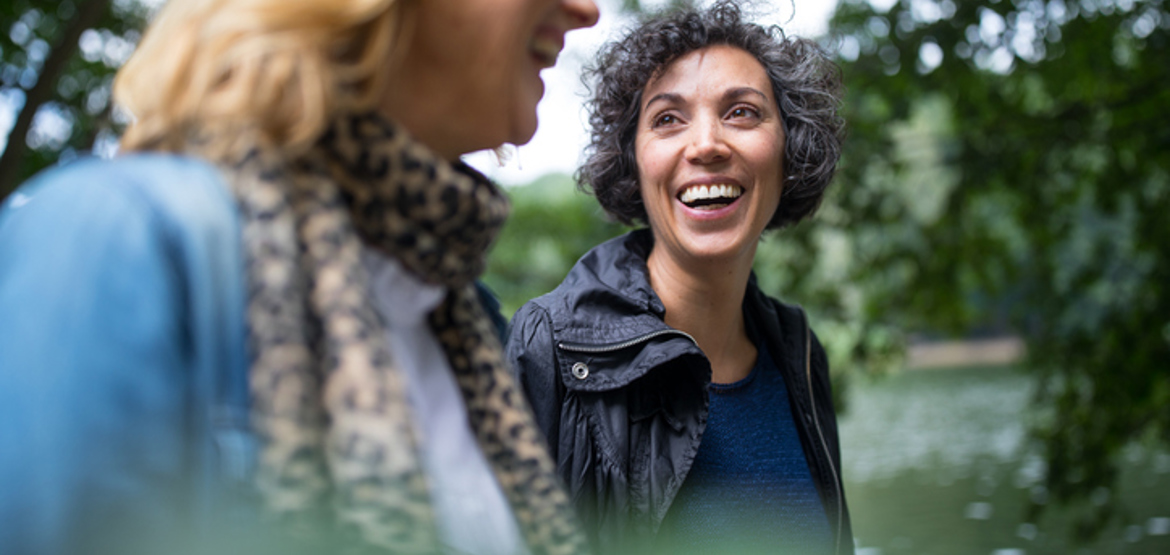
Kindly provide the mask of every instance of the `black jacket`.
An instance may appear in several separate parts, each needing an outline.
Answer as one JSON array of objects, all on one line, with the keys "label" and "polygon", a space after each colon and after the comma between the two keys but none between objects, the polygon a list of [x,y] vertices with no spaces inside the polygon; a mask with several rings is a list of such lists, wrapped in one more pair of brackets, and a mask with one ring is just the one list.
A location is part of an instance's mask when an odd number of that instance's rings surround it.
[{"label": "black jacket", "polygon": [[[602,553],[638,550],[654,537],[690,468],[706,424],[711,365],[690,336],[663,323],[664,307],[649,283],[646,262],[653,240],[648,230],[639,230],[598,245],[580,260],[557,289],[524,305],[514,317],[507,352],[539,423],[549,440],[551,453],[597,550]],[[825,507],[837,553],[853,553],[853,540],[841,482],[839,446],[826,358],[801,309],[767,298],[752,278],[744,302],[745,322],[765,340],[789,387],[790,404],[813,479]]]}]

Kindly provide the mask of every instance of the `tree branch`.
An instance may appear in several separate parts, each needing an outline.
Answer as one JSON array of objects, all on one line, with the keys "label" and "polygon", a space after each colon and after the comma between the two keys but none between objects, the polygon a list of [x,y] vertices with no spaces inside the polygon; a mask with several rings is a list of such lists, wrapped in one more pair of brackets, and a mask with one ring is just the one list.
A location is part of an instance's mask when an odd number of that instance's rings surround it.
[{"label": "tree branch", "polygon": [[0,158],[0,201],[19,185],[21,170],[27,150],[27,136],[34,117],[41,106],[52,98],[55,84],[76,52],[81,34],[86,30],[96,26],[109,7],[110,0],[89,0],[81,4],[74,18],[69,22],[57,44],[51,51],[43,66],[33,87],[27,91],[25,104],[19,113],[9,136],[6,148]]}]

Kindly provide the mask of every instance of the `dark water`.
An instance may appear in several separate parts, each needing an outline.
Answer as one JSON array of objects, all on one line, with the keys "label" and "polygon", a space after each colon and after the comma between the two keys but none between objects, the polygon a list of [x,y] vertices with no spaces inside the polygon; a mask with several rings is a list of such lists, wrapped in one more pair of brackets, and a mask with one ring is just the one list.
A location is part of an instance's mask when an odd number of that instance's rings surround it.
[{"label": "dark water", "polygon": [[875,383],[857,383],[851,388],[849,412],[841,420],[844,475],[859,555],[923,554],[983,554],[1006,555],[1043,554],[1170,554],[1170,453],[1134,445],[1125,452],[1126,467],[1116,490],[1095,492],[1093,503],[1116,497],[1121,503],[1121,516],[1091,545],[1072,544],[1069,527],[1076,511],[1055,507],[1035,522],[1025,520],[1025,509],[1030,499],[1045,503],[1047,494],[1040,482],[1045,468],[1042,459],[1028,449],[1027,423],[1038,415],[1031,409],[1034,380],[1028,375],[1009,368],[969,368],[906,372]]}]

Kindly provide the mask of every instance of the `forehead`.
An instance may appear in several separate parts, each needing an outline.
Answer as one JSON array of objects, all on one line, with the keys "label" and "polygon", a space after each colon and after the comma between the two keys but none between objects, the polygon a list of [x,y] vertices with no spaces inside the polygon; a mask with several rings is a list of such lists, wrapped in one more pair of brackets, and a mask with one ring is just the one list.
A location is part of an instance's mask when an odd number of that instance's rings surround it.
[{"label": "forehead", "polygon": [[660,93],[676,94],[685,98],[702,96],[706,94],[718,94],[727,89],[746,87],[754,88],[765,94],[769,100],[775,101],[770,81],[762,64],[751,54],[739,48],[726,45],[714,45],[690,52],[671,62],[649,80],[643,90],[642,101],[643,105]]}]

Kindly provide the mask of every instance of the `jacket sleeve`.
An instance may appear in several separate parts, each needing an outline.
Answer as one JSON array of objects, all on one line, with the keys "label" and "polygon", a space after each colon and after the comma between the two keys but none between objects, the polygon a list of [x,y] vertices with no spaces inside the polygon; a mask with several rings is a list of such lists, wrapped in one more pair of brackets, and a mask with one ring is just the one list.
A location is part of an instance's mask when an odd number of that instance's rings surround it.
[{"label": "jacket sleeve", "polygon": [[816,334],[810,327],[811,339],[811,370],[818,415],[825,427],[826,440],[834,457],[834,463],[840,466],[840,453],[836,410],[833,397],[830,369],[826,353]]},{"label": "jacket sleeve", "polygon": [[547,311],[530,301],[522,307],[513,317],[510,334],[506,347],[506,353],[523,391],[533,410],[538,425],[544,434],[553,460],[558,461],[558,441],[563,390],[557,368],[551,324]]},{"label": "jacket sleeve", "polygon": [[168,248],[167,233],[147,203],[130,191],[74,172],[72,180],[25,188],[13,194],[0,213],[0,427],[0,552],[29,554],[126,552],[125,538],[148,533],[178,541],[184,469],[190,464],[183,439],[190,432],[188,359],[190,350],[184,335],[182,285]]},{"label": "jacket sleeve", "polygon": [[837,416],[833,399],[831,376],[827,355],[816,334],[810,328],[811,340],[811,368],[818,411],[818,416],[824,428],[825,437],[837,475],[838,488],[841,493],[841,521],[840,526],[841,536],[847,544],[843,547],[848,554],[853,552],[851,520],[845,495]]}]

